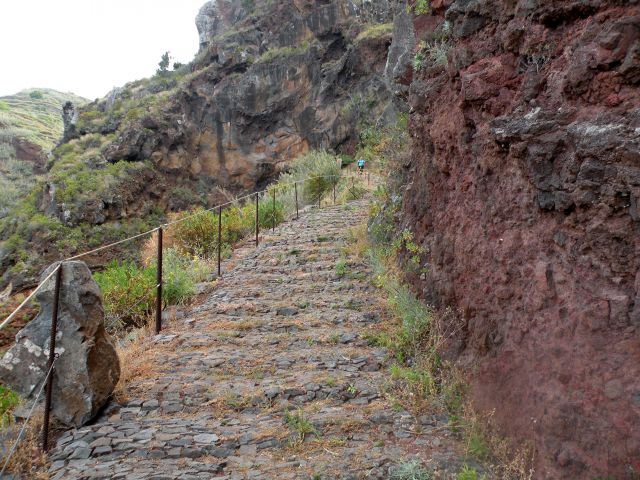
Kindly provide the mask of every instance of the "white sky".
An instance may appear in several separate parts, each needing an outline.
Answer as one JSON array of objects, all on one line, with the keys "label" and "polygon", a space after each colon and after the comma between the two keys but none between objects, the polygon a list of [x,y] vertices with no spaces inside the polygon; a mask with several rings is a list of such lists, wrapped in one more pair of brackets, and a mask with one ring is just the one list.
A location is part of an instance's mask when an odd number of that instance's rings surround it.
[{"label": "white sky", "polygon": [[26,88],[50,88],[64,92],[72,92],[92,100],[105,95],[114,87],[154,74],[163,52],[169,51],[174,61],[189,62],[198,50],[198,36],[194,18],[206,0],[0,0],[0,96],[12,94]]}]

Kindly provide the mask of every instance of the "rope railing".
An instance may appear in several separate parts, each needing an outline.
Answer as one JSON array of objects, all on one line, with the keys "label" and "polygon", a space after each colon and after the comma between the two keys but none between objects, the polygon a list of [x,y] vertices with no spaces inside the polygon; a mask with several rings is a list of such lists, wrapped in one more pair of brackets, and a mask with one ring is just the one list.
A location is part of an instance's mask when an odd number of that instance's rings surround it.
[{"label": "rope railing", "polygon": [[54,270],[32,291],[26,299],[22,301],[20,305],[0,324],[0,330],[2,330],[6,325],[10,323],[20,310],[32,299],[53,275],[57,272],[60,267],[60,263]]},{"label": "rope railing", "polygon": [[[0,325],[0,330],[10,323],[21,309],[55,276],[55,287],[52,312],[48,367],[47,374],[16,440],[12,446],[0,474],[1,479],[34,411],[36,405],[46,385],[46,393],[42,433],[42,449],[45,453],[48,449],[49,425],[49,416],[52,402],[53,368],[57,358],[55,347],[63,271],[63,263],[82,258],[155,233],[158,235],[157,248],[157,277],[155,285],[156,290],[155,327],[156,334],[160,333],[162,326],[163,249],[163,230],[168,227],[198,216],[205,212],[218,211],[217,234],[217,274],[221,277],[222,223],[222,214],[223,208],[255,196],[255,246],[259,247],[260,217],[260,199],[262,194],[272,193],[273,210],[272,227],[275,231],[276,221],[276,191],[292,187],[295,201],[295,219],[299,218],[299,210],[298,185],[312,179],[323,178],[339,179],[352,177],[351,188],[347,182],[346,186],[350,191],[354,186],[353,176],[333,175],[325,176],[311,176],[304,179],[284,184],[278,184],[272,185],[263,190],[240,196],[222,204],[213,207],[161,225],[153,229],[70,257],[58,262],[56,266]],[[307,206],[316,204],[320,208],[324,192],[320,191]],[[336,186],[339,180],[333,184],[333,203],[336,204]],[[369,175],[366,182],[370,182]]]},{"label": "rope railing", "polygon": [[35,295],[56,272],[62,263],[80,259],[88,256],[149,235],[159,231],[160,229],[175,225],[198,216],[205,212],[211,212],[239,202],[245,199],[265,193],[274,189],[277,190],[292,186],[297,187],[297,185],[302,184],[309,180],[316,178],[348,178],[341,175],[327,175],[316,177],[308,177],[304,179],[284,184],[275,184],[265,189],[240,196],[229,201],[204,210],[161,225],[152,229],[126,238],[61,260],[56,270],[52,271],[31,293],[0,325],[0,331],[13,320],[17,314]]}]

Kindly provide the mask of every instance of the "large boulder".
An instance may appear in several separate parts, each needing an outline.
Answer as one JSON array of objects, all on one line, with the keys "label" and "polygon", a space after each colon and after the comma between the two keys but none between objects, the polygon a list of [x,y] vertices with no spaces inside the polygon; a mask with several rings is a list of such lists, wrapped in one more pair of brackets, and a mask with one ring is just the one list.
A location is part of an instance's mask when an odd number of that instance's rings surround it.
[{"label": "large boulder", "polygon": [[[65,425],[80,426],[90,421],[105,404],[119,380],[120,366],[113,342],[105,330],[101,291],[84,262],[74,261],[63,263],[56,346],[55,350],[59,357],[55,363],[52,414]],[[37,394],[45,377],[50,344],[50,332],[55,283],[55,274],[36,296],[41,306],[39,315],[16,335],[16,343],[0,361],[0,380],[25,397],[32,398]],[[51,265],[43,274],[43,279],[51,272],[55,265]]]}]

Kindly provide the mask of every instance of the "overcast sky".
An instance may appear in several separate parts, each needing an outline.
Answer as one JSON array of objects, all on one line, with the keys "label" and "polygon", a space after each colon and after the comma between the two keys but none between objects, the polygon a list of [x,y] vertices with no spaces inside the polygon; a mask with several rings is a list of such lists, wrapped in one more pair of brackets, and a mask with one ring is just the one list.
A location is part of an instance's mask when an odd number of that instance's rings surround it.
[{"label": "overcast sky", "polygon": [[198,50],[198,36],[194,19],[205,0],[0,0],[0,96],[15,93],[25,88],[44,87],[77,94],[92,100],[105,95],[115,86],[120,86],[129,81],[153,75],[163,52],[170,51],[174,61],[189,62]]}]

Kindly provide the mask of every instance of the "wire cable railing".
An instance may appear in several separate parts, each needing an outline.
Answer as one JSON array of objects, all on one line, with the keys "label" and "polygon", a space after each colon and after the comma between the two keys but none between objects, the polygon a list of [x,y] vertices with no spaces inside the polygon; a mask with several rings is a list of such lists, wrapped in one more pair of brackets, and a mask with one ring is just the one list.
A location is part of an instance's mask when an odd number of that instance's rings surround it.
[{"label": "wire cable railing", "polygon": [[29,424],[29,422],[34,412],[42,393],[49,384],[49,379],[52,374],[55,362],[55,360],[50,366],[43,380],[39,390],[23,423],[20,430],[9,451],[6,457],[2,468],[0,471],[0,479],[3,478],[10,461],[14,454],[18,445],[20,442]]},{"label": "wire cable railing", "polygon": [[[218,211],[217,238],[217,274],[221,277],[222,225],[222,212],[224,208],[255,196],[255,245],[258,246],[261,222],[260,215],[260,198],[268,200],[267,194],[271,192],[272,210],[272,227],[275,231],[276,221],[276,195],[278,191],[293,188],[288,192],[294,194],[295,218],[299,219],[300,205],[297,186],[310,180],[320,178],[333,180],[333,203],[336,204],[336,186],[342,178],[353,178],[350,187],[347,180],[346,188],[351,191],[354,187],[353,175],[318,175],[282,184],[274,184],[262,190],[243,195],[226,202],[163,224],[155,228],[126,238],[67,258],[58,262],[56,266],[0,325],[0,330],[14,320],[19,311],[55,276],[55,290],[54,290],[48,368],[47,374],[19,434],[10,451],[0,474],[1,479],[34,411],[36,405],[46,385],[46,392],[42,436],[42,449],[45,453],[48,449],[49,416],[52,399],[52,371],[57,358],[55,347],[60,296],[64,263],[78,259],[157,233],[156,262],[157,277],[154,287],[156,291],[155,320],[155,331],[158,335],[162,328],[163,246],[163,232],[166,228],[196,217],[206,212]],[[317,204],[320,209],[322,198],[328,193],[321,189],[316,196],[312,195],[311,203],[303,207]],[[370,183],[370,176],[367,174],[367,182]]]}]

